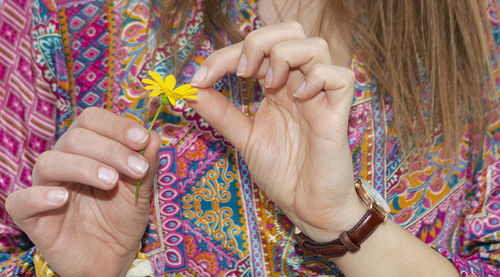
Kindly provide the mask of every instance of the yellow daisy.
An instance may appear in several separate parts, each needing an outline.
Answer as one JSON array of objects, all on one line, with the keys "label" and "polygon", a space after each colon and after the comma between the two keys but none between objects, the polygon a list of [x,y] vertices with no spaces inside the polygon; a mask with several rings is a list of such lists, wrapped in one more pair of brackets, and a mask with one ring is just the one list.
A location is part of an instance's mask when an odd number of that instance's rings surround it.
[{"label": "yellow daisy", "polygon": [[[152,71],[148,71],[149,75],[154,79],[144,79],[141,81],[145,84],[149,84],[144,89],[151,91],[150,94],[153,97],[160,96],[160,106],[157,111],[148,129],[148,133],[151,132],[155,122],[159,115],[162,110],[163,106],[169,103],[174,107],[176,106],[176,101],[183,99],[198,99],[198,95],[194,95],[199,91],[189,84],[185,84],[175,88],[176,83],[176,79],[173,75],[169,75],[163,80],[159,74]],[[136,201],[138,199],[138,195],[140,183],[140,180],[137,180],[135,196]],[[142,150],[140,154],[144,155],[144,150]]]},{"label": "yellow daisy", "polygon": [[160,95],[160,98],[165,105],[167,99],[170,104],[175,107],[177,100],[186,99],[199,99],[195,94],[199,91],[189,84],[185,84],[175,88],[176,83],[176,79],[173,75],[169,75],[163,80],[161,76],[157,72],[148,71],[149,75],[154,79],[143,79],[142,82],[148,84],[144,89],[151,91],[150,94],[153,97]]}]

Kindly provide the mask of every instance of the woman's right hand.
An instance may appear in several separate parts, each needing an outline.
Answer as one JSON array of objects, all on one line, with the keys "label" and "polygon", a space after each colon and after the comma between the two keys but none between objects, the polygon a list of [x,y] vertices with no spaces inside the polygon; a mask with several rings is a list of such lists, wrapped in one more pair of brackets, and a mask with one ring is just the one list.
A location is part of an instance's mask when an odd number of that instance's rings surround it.
[{"label": "woman's right hand", "polygon": [[[37,247],[53,270],[62,276],[124,276],[136,255],[149,218],[150,198],[153,180],[158,167],[159,136],[153,131],[149,136],[144,128],[132,120],[123,118],[108,111],[96,108],[88,108],[78,117],[70,128],[57,142],[52,150],[45,152],[40,156],[33,169],[33,186],[27,189],[13,192],[6,200],[6,209],[14,221],[29,237]],[[141,179],[139,199],[135,200],[136,179]],[[144,158],[137,152],[145,148]]]}]

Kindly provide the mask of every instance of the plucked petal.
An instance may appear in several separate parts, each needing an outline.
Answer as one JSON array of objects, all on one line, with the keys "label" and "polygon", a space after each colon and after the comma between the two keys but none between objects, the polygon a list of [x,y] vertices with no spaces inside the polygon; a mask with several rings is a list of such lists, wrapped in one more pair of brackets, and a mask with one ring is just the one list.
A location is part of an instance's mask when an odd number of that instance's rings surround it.
[{"label": "plucked petal", "polygon": [[194,88],[191,88],[183,91],[181,90],[179,91],[178,89],[174,90],[173,94],[177,99],[181,99],[185,97],[186,96],[190,95],[195,94],[199,91],[198,90]]},{"label": "plucked petal", "polygon": [[173,91],[175,87],[176,83],[176,80],[174,76],[172,75],[168,75],[165,79],[165,87],[171,91]]},{"label": "plucked petal", "polygon": [[189,96],[184,96],[183,99],[198,99],[198,96],[196,95],[187,95]]},{"label": "plucked petal", "polygon": [[165,83],[162,78],[158,73],[152,71],[148,71],[148,72],[153,79],[157,82],[160,87],[165,87]]},{"label": "plucked petal", "polygon": [[184,94],[186,95],[190,95],[198,93],[198,89],[194,88],[191,88],[191,89],[185,92]]},{"label": "plucked petal", "polygon": [[198,90],[196,89],[191,89],[189,90],[184,92],[184,93],[179,97],[184,98],[188,96],[197,94]]},{"label": "plucked petal", "polygon": [[174,93],[183,94],[184,94],[184,92],[190,89],[191,89],[191,85],[189,84],[184,84],[184,85],[177,87],[174,91]]}]

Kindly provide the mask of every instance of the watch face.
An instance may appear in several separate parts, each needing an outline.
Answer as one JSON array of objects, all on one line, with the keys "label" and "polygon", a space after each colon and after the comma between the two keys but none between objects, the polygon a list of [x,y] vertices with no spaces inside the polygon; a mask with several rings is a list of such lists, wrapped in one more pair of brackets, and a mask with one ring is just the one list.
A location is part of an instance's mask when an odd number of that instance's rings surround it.
[{"label": "watch face", "polygon": [[386,201],[382,197],[379,193],[378,191],[365,181],[363,180],[361,180],[361,182],[366,192],[372,197],[373,201],[377,203],[379,206],[383,208],[385,212],[390,213],[390,209]]}]

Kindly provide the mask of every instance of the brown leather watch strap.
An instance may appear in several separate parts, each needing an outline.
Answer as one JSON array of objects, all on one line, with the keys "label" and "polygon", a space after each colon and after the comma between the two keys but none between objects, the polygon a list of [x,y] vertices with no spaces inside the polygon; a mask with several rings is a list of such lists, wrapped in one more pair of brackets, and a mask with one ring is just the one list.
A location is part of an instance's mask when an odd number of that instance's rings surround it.
[{"label": "brown leather watch strap", "polygon": [[340,238],[326,243],[319,243],[314,241],[301,232],[301,233],[295,235],[296,242],[305,253],[315,256],[335,258],[344,255],[347,251],[354,252],[359,250],[361,243],[369,237],[380,224],[384,222],[385,218],[385,215],[374,207],[373,207],[368,210],[357,224],[350,230],[341,234]]}]

